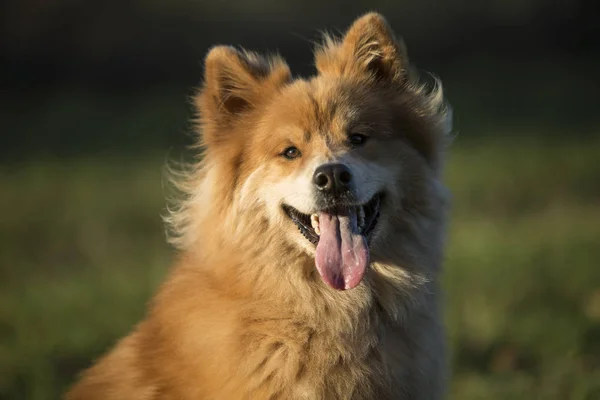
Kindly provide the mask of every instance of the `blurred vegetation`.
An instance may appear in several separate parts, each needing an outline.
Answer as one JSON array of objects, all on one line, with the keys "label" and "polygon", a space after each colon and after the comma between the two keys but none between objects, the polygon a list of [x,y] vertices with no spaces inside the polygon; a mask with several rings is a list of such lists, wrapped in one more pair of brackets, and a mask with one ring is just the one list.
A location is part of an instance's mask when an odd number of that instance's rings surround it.
[{"label": "blurred vegetation", "polygon": [[[556,139],[530,139],[520,141],[518,146],[510,139],[487,139],[479,141],[457,141],[451,150],[446,181],[454,193],[452,221],[444,280],[447,293],[447,321],[453,357],[452,397],[456,399],[597,399],[600,393],[600,250],[598,246],[600,205],[600,140],[588,139],[577,143]],[[39,160],[17,169],[0,169],[0,187],[4,188],[0,206],[5,211],[0,231],[3,250],[0,255],[0,399],[54,399],[92,359],[102,353],[142,317],[145,304],[164,275],[172,255],[165,243],[160,215],[164,208],[163,178],[164,154],[146,154],[138,156],[102,156],[67,160]]]},{"label": "blurred vegetation", "polygon": [[323,1],[284,2],[273,0],[216,2],[212,1],[110,0],[102,2],[11,0],[0,4],[0,208],[0,382],[0,399],[55,400],[78,372],[127,332],[144,315],[144,307],[165,274],[173,254],[166,244],[160,216],[164,209],[163,169],[168,159],[187,157],[182,147],[191,142],[189,97],[201,79],[201,59],[212,44],[234,44],[261,51],[280,51],[299,75],[312,73],[311,45],[322,29],[340,32],[361,12],[380,10],[407,42],[411,56],[418,66],[441,76],[455,111],[456,139],[449,156],[446,180],[454,195],[444,283],[447,294],[447,323],[452,355],[451,399],[583,400],[600,398],[600,181],[599,60],[600,27],[595,16],[596,0],[444,1]]}]

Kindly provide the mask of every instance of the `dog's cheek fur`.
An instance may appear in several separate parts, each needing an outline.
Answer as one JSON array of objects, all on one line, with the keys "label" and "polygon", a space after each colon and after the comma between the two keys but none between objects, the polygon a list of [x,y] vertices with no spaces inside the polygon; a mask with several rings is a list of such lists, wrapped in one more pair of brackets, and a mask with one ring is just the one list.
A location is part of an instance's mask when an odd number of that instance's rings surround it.
[{"label": "dog's cheek fur", "polygon": [[445,148],[449,142],[448,138],[452,125],[452,110],[445,101],[441,84],[435,77],[431,86],[417,81],[410,81],[403,91],[392,98],[390,102],[395,110],[394,121],[395,131],[413,148],[424,158],[432,170],[437,171],[441,170]]},{"label": "dog's cheek fur", "polygon": [[218,220],[225,226],[235,226],[236,215],[232,211],[236,194],[243,182],[244,177],[251,173],[244,162],[245,152],[251,135],[250,131],[257,125],[260,112],[276,93],[291,80],[291,74],[288,65],[278,56],[264,57],[254,53],[242,51],[226,46],[218,46],[211,49],[205,60],[204,82],[194,99],[197,112],[196,125],[199,136],[198,147],[203,150],[202,160],[192,167],[192,173],[174,183],[186,197],[166,218],[173,231],[170,241],[183,250],[197,241],[207,220]]}]

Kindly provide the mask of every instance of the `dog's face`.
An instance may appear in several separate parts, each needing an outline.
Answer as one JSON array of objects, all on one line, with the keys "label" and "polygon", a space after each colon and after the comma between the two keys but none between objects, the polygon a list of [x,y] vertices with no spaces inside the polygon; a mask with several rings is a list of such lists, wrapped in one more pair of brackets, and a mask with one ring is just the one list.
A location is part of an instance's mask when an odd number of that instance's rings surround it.
[{"label": "dog's face", "polygon": [[386,201],[401,197],[397,185],[400,179],[400,158],[404,144],[394,134],[391,111],[385,104],[385,99],[367,85],[350,85],[343,80],[320,76],[310,81],[299,81],[290,85],[277,94],[266,109],[250,142],[248,152],[251,172],[241,187],[242,204],[256,200],[264,205],[272,222],[280,227],[283,234],[316,258],[316,266],[327,283],[337,288],[351,288],[359,283],[369,262],[371,242],[378,239],[378,220],[386,217]]},{"label": "dog's face", "polygon": [[356,21],[341,43],[330,41],[317,52],[318,75],[310,80],[291,80],[288,67],[279,59],[267,60],[252,54],[243,54],[232,49],[220,47],[213,49],[207,58],[205,87],[199,98],[206,147],[234,169],[233,193],[235,206],[242,211],[262,209],[272,228],[315,258],[317,269],[326,283],[337,289],[349,289],[359,284],[372,257],[371,250],[391,227],[390,221],[398,213],[408,190],[435,165],[439,142],[439,121],[424,121],[418,107],[430,105],[431,99],[422,95],[422,105],[409,73],[406,55],[381,16],[370,14]]}]

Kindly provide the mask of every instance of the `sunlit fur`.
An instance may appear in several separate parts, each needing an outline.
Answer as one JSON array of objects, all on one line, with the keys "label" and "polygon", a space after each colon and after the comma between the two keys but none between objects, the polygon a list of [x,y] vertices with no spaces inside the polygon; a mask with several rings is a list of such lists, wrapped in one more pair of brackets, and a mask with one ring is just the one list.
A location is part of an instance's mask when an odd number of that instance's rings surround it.
[{"label": "sunlit fur", "polygon": [[[184,197],[167,217],[172,233],[171,239],[180,251],[179,261],[150,305],[147,317],[107,355],[90,368],[67,396],[69,400],[230,399],[441,399],[446,373],[439,281],[444,237],[446,194],[440,182],[443,153],[451,119],[438,81],[428,86],[419,82],[403,48],[380,15],[372,13],[357,19],[341,41],[329,38],[315,52],[317,75],[309,79],[292,79],[288,65],[279,57],[268,58],[227,47],[212,48],[205,61],[205,81],[196,98],[202,159],[176,178]],[[371,264],[361,284],[353,290],[337,291],[326,285],[315,270],[314,247],[300,233],[281,208],[286,203],[306,214],[317,211],[311,178],[316,166],[333,161],[347,164],[356,180],[356,203],[366,203],[376,192],[385,192],[380,218],[371,243]],[[350,133],[360,133],[370,137],[362,147],[352,149],[347,140]],[[280,155],[293,144],[302,154],[292,161]]]}]

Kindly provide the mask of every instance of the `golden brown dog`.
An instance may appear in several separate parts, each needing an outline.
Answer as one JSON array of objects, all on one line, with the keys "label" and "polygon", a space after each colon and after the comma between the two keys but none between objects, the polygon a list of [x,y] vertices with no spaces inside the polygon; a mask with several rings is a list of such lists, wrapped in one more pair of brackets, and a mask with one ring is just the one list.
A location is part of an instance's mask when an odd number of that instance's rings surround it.
[{"label": "golden brown dog", "polygon": [[180,183],[186,193],[179,207],[169,218],[180,253],[179,262],[151,304],[146,320],[89,370],[67,395],[68,400],[322,399],[440,399],[444,392],[445,358],[438,278],[443,250],[446,195],[440,181],[443,150],[451,119],[438,82],[428,89],[418,81],[404,50],[381,15],[371,13],[357,19],[340,41],[329,38],[315,52],[317,75],[309,79],[292,79],[288,66],[278,57],[268,58],[227,47],[213,47],[205,61],[205,81],[196,99],[203,156]]}]

